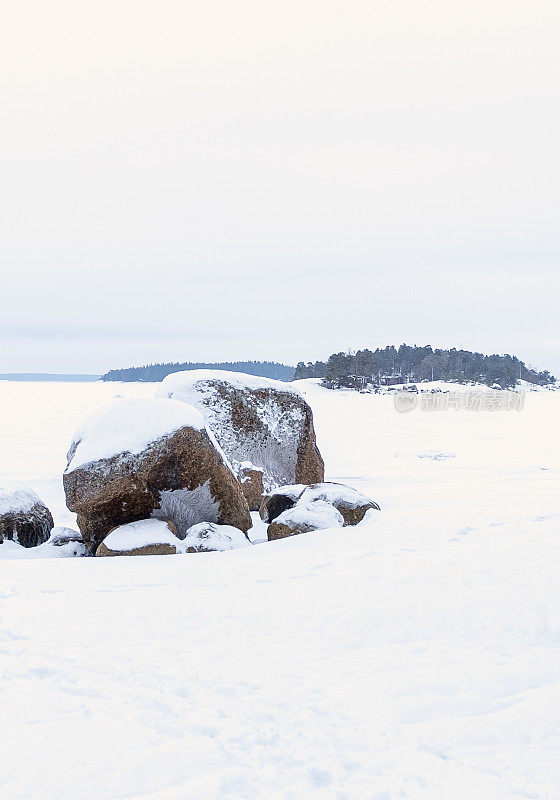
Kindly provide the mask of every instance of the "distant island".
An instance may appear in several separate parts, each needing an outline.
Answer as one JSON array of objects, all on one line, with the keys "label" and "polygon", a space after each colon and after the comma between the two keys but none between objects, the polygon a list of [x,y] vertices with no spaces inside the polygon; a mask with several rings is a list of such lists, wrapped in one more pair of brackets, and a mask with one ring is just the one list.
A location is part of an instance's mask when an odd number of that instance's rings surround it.
[{"label": "distant island", "polygon": [[169,374],[177,371],[203,369],[225,370],[245,373],[257,376],[270,378],[282,381],[291,381],[294,377],[294,367],[271,361],[238,361],[236,362],[223,362],[215,363],[195,362],[151,364],[143,366],[111,370],[100,378],[104,381],[144,382],[159,382]]},{"label": "distant island", "polygon": [[461,349],[434,349],[430,346],[410,346],[403,344],[398,347],[390,346],[372,351],[368,349],[332,354],[326,362],[299,362],[294,373],[295,379],[308,378],[322,378],[325,385],[334,388],[338,387],[359,388],[365,385],[386,385],[427,380],[434,380],[483,383],[492,386],[496,384],[503,388],[514,387],[519,379],[535,384],[544,385],[554,383],[556,378],[547,371],[539,372],[526,366],[519,358],[509,355],[486,355]]},{"label": "distant island", "polygon": [[[170,373],[185,370],[205,369],[226,370],[286,381],[307,378],[321,378],[324,384],[332,388],[340,387],[359,388],[365,385],[385,385],[433,380],[483,383],[492,386],[496,384],[504,388],[515,386],[519,379],[538,385],[555,383],[555,377],[547,371],[539,372],[529,367],[519,358],[509,355],[487,355],[462,349],[441,349],[430,346],[403,345],[382,348],[334,353],[325,361],[299,362],[295,368],[286,364],[269,361],[155,363],[137,367],[111,370],[99,378],[104,381],[145,382],[159,382]],[[80,377],[95,380],[98,376]]]},{"label": "distant island", "polygon": [[0,375],[0,380],[7,381],[15,381],[64,382],[93,382],[99,380],[101,376],[98,374],[83,374],[79,373],[75,374],[71,373],[66,374],[52,373],[5,373]]}]

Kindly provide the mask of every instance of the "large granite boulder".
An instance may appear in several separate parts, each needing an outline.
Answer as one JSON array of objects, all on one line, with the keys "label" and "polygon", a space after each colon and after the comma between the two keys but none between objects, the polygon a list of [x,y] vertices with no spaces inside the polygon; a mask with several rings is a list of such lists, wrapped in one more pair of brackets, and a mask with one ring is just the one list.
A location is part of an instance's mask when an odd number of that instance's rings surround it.
[{"label": "large granite boulder", "polygon": [[344,525],[355,525],[359,523],[370,509],[380,510],[379,505],[361,492],[343,484],[331,482],[326,482],[311,485],[305,488],[296,502],[305,504],[320,500],[331,504],[340,512],[344,520]]},{"label": "large granite boulder", "polygon": [[344,523],[342,515],[331,505],[323,501],[319,500],[308,504],[298,504],[280,514],[268,527],[267,534],[269,540],[284,538],[303,533],[319,530],[342,527]]},{"label": "large granite boulder", "polygon": [[182,552],[182,544],[177,536],[175,527],[172,523],[156,519],[148,519],[130,523],[114,528],[105,538],[98,547],[95,555],[99,557],[116,556],[151,555],[164,555]]},{"label": "large granite boulder", "polygon": [[252,525],[247,503],[240,486],[206,428],[202,416],[192,406],[172,400],[119,399],[88,416],[74,437],[68,455],[68,463],[63,479],[68,509],[77,513],[77,522],[84,539],[93,553],[112,528],[149,517],[173,521],[181,539],[196,522],[210,521],[231,525],[245,531]]},{"label": "large granite boulder", "polygon": [[[156,397],[171,398],[193,405],[199,410],[238,477],[244,478],[243,469],[249,461],[251,470],[262,470],[263,490],[266,494],[277,486],[294,483],[314,483],[324,480],[324,464],[316,443],[311,409],[301,394],[291,384],[249,375],[216,370],[194,370],[174,373],[167,376],[156,390]],[[241,485],[245,487],[253,510],[258,510],[261,501],[256,496],[252,482],[246,481]]]},{"label": "large granite boulder", "polygon": [[185,552],[190,553],[230,550],[249,546],[252,544],[244,532],[235,527],[223,525],[218,525],[214,523],[198,523],[189,529],[185,538],[182,543]]},{"label": "large granite boulder", "polygon": [[54,526],[54,522],[50,511],[34,491],[24,488],[12,490],[6,490],[0,489],[0,543],[4,540],[12,540],[27,548],[35,547],[47,541]]}]

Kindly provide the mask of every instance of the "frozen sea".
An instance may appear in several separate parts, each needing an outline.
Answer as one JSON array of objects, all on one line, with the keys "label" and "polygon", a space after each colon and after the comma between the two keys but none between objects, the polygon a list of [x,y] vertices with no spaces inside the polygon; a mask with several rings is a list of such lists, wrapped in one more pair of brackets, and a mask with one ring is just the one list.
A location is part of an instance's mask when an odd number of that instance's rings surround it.
[{"label": "frozen sea", "polygon": [[[527,394],[522,411],[395,411],[393,397],[329,391],[305,380],[299,383],[314,410],[318,442],[325,459],[328,479],[346,482],[376,499],[383,509],[358,527],[313,533],[230,552],[119,559],[0,559],[0,797],[4,800],[333,800],[560,798],[560,392]],[[61,478],[70,439],[83,416],[114,397],[152,397],[155,384],[0,383],[0,485],[23,483],[38,492],[51,508],[57,525],[75,526],[74,516],[65,509]]]}]

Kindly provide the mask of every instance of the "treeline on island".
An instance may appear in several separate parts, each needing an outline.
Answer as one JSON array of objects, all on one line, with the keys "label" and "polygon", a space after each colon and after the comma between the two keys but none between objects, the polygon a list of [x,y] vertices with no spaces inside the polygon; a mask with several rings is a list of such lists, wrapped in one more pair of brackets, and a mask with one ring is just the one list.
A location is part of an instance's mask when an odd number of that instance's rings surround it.
[{"label": "treeline on island", "polygon": [[195,362],[152,364],[142,366],[111,370],[100,378],[104,381],[146,382],[159,382],[169,374],[175,372],[184,370],[207,369],[227,370],[234,372],[241,372],[257,376],[266,377],[284,381],[291,381],[294,376],[294,367],[270,361],[238,361],[214,363]]},{"label": "treeline on island", "polygon": [[518,357],[507,355],[485,355],[460,349],[433,349],[430,345],[421,347],[403,344],[399,347],[391,346],[374,350],[365,349],[354,352],[332,354],[327,361],[299,362],[295,370],[295,379],[314,377],[324,379],[325,385],[354,387],[369,383],[375,385],[420,381],[424,380],[471,381],[492,385],[497,384],[505,388],[514,386],[519,379],[541,385],[552,383],[556,380],[548,371],[538,372],[528,367]]},{"label": "treeline on island", "polygon": [[556,379],[547,370],[539,372],[529,367],[517,357],[509,355],[486,355],[461,349],[434,349],[430,346],[410,346],[403,344],[398,347],[390,346],[373,350],[365,349],[354,352],[340,352],[331,355],[327,361],[301,362],[295,367],[271,361],[262,361],[158,363],[109,371],[100,379],[106,381],[123,381],[158,382],[171,373],[183,370],[206,369],[229,370],[284,381],[306,378],[321,378],[326,385],[333,387],[360,387],[364,385],[384,385],[427,380],[435,380],[484,383],[490,386],[498,384],[504,388],[514,386],[519,379],[540,385],[552,384]]}]

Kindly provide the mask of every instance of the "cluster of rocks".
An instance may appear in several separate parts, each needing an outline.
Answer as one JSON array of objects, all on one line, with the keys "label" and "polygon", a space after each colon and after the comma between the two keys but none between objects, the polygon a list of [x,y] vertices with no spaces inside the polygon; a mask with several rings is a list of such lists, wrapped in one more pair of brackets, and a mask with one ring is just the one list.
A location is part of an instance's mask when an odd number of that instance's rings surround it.
[{"label": "cluster of rocks", "polygon": [[45,554],[71,557],[92,555],[79,532],[65,527],[55,527],[50,510],[35,492],[24,487],[7,490],[0,489],[0,544],[10,542],[27,549],[48,547],[50,552]]},{"label": "cluster of rocks", "polygon": [[[175,373],[164,379],[153,400],[117,400],[86,418],[70,444],[63,481],[68,509],[76,513],[80,533],[61,528],[50,544],[68,547],[74,543],[77,553],[104,556],[191,553],[238,548],[252,544],[246,534],[252,524],[250,511],[258,511],[268,526],[269,540],[314,530],[357,524],[368,510],[379,506],[353,489],[334,483],[324,483],[324,464],[316,443],[312,411],[300,393],[288,384],[241,374],[204,370]],[[9,498],[0,496],[0,535],[31,548],[49,540],[54,527],[51,513],[37,496],[28,492]]]},{"label": "cluster of rocks", "polygon": [[260,510],[260,515],[264,522],[269,523],[267,531],[268,539],[273,540],[311,531],[338,527],[358,525],[369,510],[379,510],[379,505],[366,496],[354,489],[342,484],[330,482],[307,485],[289,485],[275,490],[264,498]]}]

